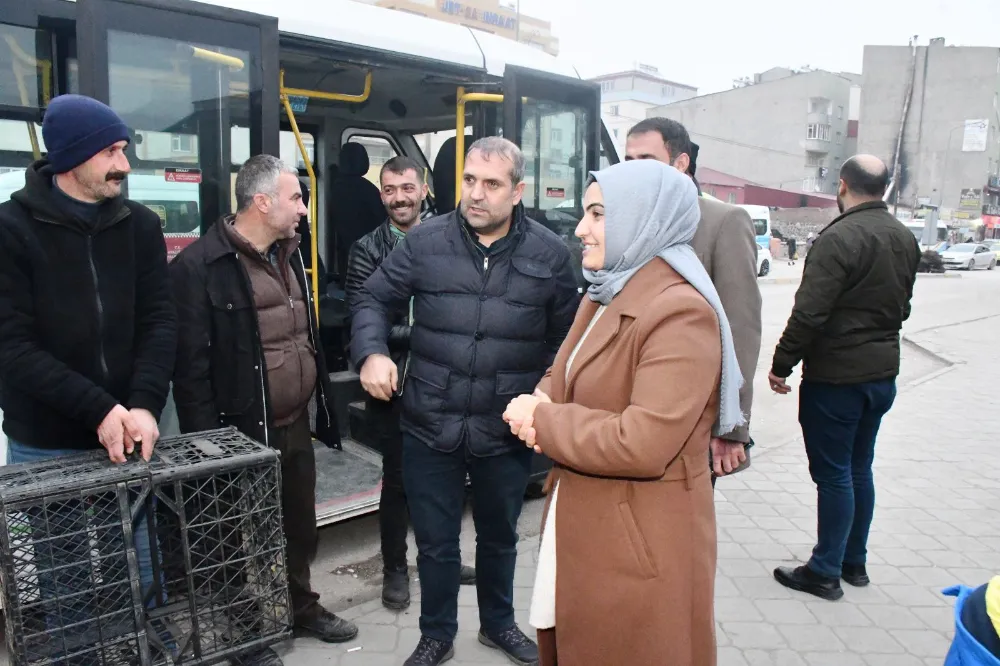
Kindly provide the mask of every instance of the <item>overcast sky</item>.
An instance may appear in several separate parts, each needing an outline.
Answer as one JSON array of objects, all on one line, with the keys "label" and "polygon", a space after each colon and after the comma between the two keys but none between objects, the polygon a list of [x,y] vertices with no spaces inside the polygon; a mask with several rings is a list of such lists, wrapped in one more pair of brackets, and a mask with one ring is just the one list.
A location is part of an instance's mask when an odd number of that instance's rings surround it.
[{"label": "overcast sky", "polygon": [[732,80],[777,66],[800,67],[806,65],[826,70],[861,72],[864,44],[904,44],[915,34],[923,46],[933,37],[944,37],[948,45],[1000,46],[1000,0],[835,0],[826,2],[811,0],[520,0],[522,13],[551,21],[555,35],[560,38],[560,55],[575,63],[584,77],[631,68],[635,60],[658,67],[666,78],[698,87],[701,94],[732,88]]}]

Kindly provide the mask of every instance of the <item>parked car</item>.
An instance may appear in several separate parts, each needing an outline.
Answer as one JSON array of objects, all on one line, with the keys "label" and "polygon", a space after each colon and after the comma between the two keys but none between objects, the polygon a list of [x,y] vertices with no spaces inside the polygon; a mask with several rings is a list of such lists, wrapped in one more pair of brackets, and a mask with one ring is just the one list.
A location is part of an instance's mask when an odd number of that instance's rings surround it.
[{"label": "parked car", "polygon": [[941,253],[944,267],[948,269],[957,269],[972,270],[976,268],[986,268],[991,271],[997,264],[997,255],[984,244],[974,243],[961,243],[952,246]]},{"label": "parked car", "polygon": [[998,263],[1000,263],[1000,240],[986,240],[983,244],[987,246],[996,256]]},{"label": "parked car", "polygon": [[771,265],[773,260],[769,248],[764,245],[758,244],[757,265],[757,273],[758,277],[764,277],[769,274]]}]

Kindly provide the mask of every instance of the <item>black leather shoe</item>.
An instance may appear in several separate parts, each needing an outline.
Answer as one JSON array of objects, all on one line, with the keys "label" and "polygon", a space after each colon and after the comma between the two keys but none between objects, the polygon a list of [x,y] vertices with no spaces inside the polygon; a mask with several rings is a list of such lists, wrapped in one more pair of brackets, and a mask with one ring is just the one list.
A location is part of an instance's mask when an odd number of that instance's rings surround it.
[{"label": "black leather shoe", "polygon": [[828,600],[834,601],[842,598],[844,593],[841,588],[839,579],[829,578],[819,575],[804,565],[796,568],[784,567],[779,567],[774,570],[774,578],[782,585],[793,590],[807,593]]},{"label": "black leather shoe", "polygon": [[409,586],[409,578],[407,573],[402,571],[384,572],[382,594],[382,602],[385,607],[391,610],[403,610],[409,607],[411,602]]},{"label": "black leather shoe", "polygon": [[509,661],[520,666],[537,666],[539,658],[538,648],[535,642],[528,638],[515,624],[511,628],[497,632],[488,632],[480,630],[478,637],[480,643],[488,647],[496,649],[505,654]]},{"label": "black leather shoe", "polygon": [[435,640],[422,635],[417,646],[409,658],[404,662],[404,666],[436,666],[445,662],[453,658],[454,654],[453,644]]},{"label": "black leather shoe", "polygon": [[476,571],[472,566],[462,565],[461,569],[460,580],[460,585],[476,585]]},{"label": "black leather shoe", "polygon": [[297,622],[293,631],[295,637],[312,637],[326,643],[340,643],[354,639],[358,634],[358,627],[354,624],[335,615],[324,608],[320,608],[319,612],[310,620]]},{"label": "black leather shoe", "polygon": [[842,567],[842,578],[844,582],[856,587],[863,587],[870,584],[870,579],[867,573],[865,565],[852,565],[844,564]]},{"label": "black leather shoe", "polygon": [[231,659],[232,666],[283,666],[283,662],[279,655],[270,648],[269,648],[247,655]]}]

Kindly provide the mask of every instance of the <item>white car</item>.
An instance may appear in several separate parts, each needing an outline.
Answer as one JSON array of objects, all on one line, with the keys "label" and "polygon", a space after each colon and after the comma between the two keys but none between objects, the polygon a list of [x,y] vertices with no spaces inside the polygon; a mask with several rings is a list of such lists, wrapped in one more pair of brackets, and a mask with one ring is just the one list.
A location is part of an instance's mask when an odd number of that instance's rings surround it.
[{"label": "white car", "polygon": [[771,266],[773,260],[769,248],[762,245],[758,244],[757,263],[757,277],[763,277],[769,274]]},{"label": "white car", "polygon": [[961,243],[949,247],[941,253],[942,263],[946,269],[957,269],[972,270],[976,268],[985,268],[992,271],[997,263],[997,255],[985,245],[976,243]]}]

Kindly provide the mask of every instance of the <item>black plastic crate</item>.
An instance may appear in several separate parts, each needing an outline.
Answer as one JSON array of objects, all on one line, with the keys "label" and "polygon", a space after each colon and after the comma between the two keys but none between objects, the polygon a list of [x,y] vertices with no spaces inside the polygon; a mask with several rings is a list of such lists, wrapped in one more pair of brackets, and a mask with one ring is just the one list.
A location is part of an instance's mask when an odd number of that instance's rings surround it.
[{"label": "black plastic crate", "polygon": [[[284,559],[278,454],[230,429],[161,439],[151,461],[112,465],[104,452],[94,452],[32,464],[0,468],[0,567],[7,611],[7,637],[13,666],[65,663],[72,666],[210,664],[289,638],[291,618]],[[140,567],[140,551],[148,552],[149,565]],[[156,538],[136,539],[144,530]]]},{"label": "black plastic crate", "polygon": [[133,522],[125,518],[139,512],[150,492],[151,480],[145,465],[112,466],[104,452],[69,456],[31,464],[0,468],[0,580],[3,586],[7,638],[11,663],[16,666],[63,663],[76,666],[150,662],[139,585],[139,568],[134,547]]},{"label": "black plastic crate", "polygon": [[257,443],[232,428],[161,440],[150,463],[155,499],[157,547],[153,558],[154,578],[163,584],[154,586],[145,599],[149,620],[146,627],[153,664],[207,664],[290,638],[291,610],[285,565],[280,486],[280,466],[277,452]]}]

